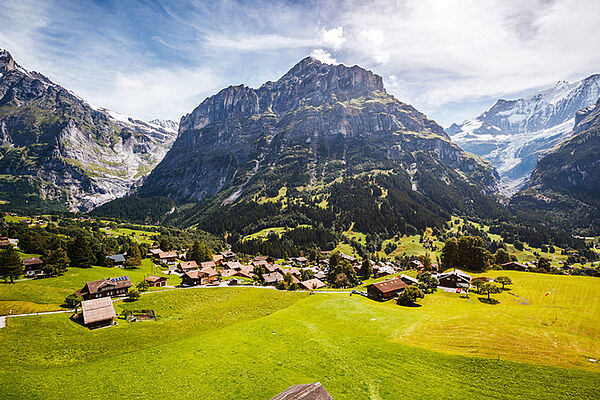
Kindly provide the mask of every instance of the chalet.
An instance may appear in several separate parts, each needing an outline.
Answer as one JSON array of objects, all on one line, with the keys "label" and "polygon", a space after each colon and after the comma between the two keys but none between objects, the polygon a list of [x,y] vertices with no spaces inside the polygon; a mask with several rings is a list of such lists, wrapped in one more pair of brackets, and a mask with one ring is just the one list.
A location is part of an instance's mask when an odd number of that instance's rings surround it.
[{"label": "chalet", "polygon": [[275,261],[274,260],[272,257],[268,256],[257,256],[252,259],[252,262],[265,262],[271,264]]},{"label": "chalet", "polygon": [[327,285],[318,279],[314,278],[308,280],[300,282],[300,286],[305,289],[308,290],[318,289],[322,288],[326,286]]},{"label": "chalet", "polygon": [[212,256],[213,262],[218,265],[222,264],[224,262],[223,257],[221,254],[217,254]]},{"label": "chalet", "polygon": [[158,248],[153,248],[155,249],[150,249],[148,254],[152,257],[157,258],[160,253],[162,253],[162,250]]},{"label": "chalet", "polygon": [[291,267],[291,268],[280,269],[282,270],[278,271],[284,275],[288,273],[295,277],[300,277],[301,275],[301,273],[299,269],[295,267]]},{"label": "chalet", "polygon": [[399,278],[407,285],[418,285],[419,281],[417,279],[404,274],[401,274]]},{"label": "chalet", "polygon": [[111,255],[106,257],[107,263],[107,265],[111,265],[117,267],[122,267],[124,264],[126,260],[125,261],[125,256],[122,254],[114,254],[116,255]]},{"label": "chalet", "polygon": [[401,292],[408,286],[402,279],[398,278],[394,278],[381,282],[372,284],[367,286],[367,291],[370,297],[377,299],[388,299],[392,298],[396,296]]},{"label": "chalet", "polygon": [[230,250],[227,251],[218,253],[224,258],[222,259],[226,262],[231,261],[235,261],[235,260],[237,257],[236,253]]},{"label": "chalet", "polygon": [[525,264],[513,261],[501,265],[504,270],[526,271],[527,271],[529,267],[530,266],[525,265]]},{"label": "chalet", "polygon": [[214,269],[210,268],[206,268],[201,270],[192,270],[183,274],[182,279],[182,285],[189,286],[205,285],[213,282],[218,279],[219,275]]},{"label": "chalet", "polygon": [[309,261],[307,258],[303,257],[297,257],[295,258],[290,258],[290,261],[299,266],[305,266],[307,265]]},{"label": "chalet", "polygon": [[127,294],[128,289],[133,286],[128,276],[121,276],[123,277],[110,278],[89,282],[87,282],[85,286],[76,293],[86,300],[91,299],[121,295]]},{"label": "chalet", "polygon": [[105,298],[101,298],[82,301],[81,303],[84,325],[89,328],[92,329],[111,325],[116,315],[112,301],[110,298],[106,297]]},{"label": "chalet", "polygon": [[317,383],[305,384],[298,385],[292,386],[274,397],[270,400],[333,400],[333,398],[323,387],[318,381]]},{"label": "chalet", "polygon": [[228,269],[241,270],[244,266],[240,263],[236,261],[231,261],[233,262],[227,262],[222,264],[222,266],[224,269]]},{"label": "chalet", "polygon": [[277,282],[285,280],[284,279],[284,277],[278,272],[273,272],[271,273],[263,274],[262,277],[266,284],[269,285],[273,285],[277,284]]},{"label": "chalet", "polygon": [[459,270],[455,269],[450,271],[436,275],[439,282],[439,286],[443,287],[452,288],[463,288],[468,289],[470,286],[472,277],[469,275]]},{"label": "chalet", "polygon": [[197,265],[196,261],[187,261],[185,262],[180,262],[177,267],[177,270],[183,273],[189,272],[190,271],[199,269],[198,265]]},{"label": "chalet", "polygon": [[396,272],[394,268],[388,265],[378,265],[373,268],[374,270],[374,274],[376,277],[380,277],[394,274]]},{"label": "chalet", "polygon": [[43,262],[40,257],[29,257],[22,260],[24,267],[24,271],[26,276],[33,276],[40,277],[45,275],[43,269]]},{"label": "chalet", "polygon": [[173,251],[170,251],[166,252],[160,252],[157,257],[161,262],[169,263],[172,262],[176,262],[178,256],[177,252]]},{"label": "chalet", "polygon": [[157,287],[161,287],[166,286],[167,282],[167,278],[166,277],[162,277],[152,275],[144,279],[150,286]]},{"label": "chalet", "polygon": [[0,240],[0,249],[4,249],[8,248],[11,244],[11,242],[7,240]]}]

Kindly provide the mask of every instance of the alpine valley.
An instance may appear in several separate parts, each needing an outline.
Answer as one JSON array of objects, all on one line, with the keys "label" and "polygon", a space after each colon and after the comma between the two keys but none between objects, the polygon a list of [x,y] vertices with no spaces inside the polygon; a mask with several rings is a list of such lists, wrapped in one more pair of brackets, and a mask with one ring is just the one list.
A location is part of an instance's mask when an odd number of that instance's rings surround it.
[{"label": "alpine valley", "polygon": [[160,162],[173,143],[177,135],[177,124],[171,121],[158,121],[146,122],[123,116],[103,108],[94,107],[68,90],[54,83],[42,74],[26,70],[15,62],[8,51],[0,49],[0,201],[9,202],[11,209],[64,210],[75,210],[86,211],[106,202],[126,195]]}]

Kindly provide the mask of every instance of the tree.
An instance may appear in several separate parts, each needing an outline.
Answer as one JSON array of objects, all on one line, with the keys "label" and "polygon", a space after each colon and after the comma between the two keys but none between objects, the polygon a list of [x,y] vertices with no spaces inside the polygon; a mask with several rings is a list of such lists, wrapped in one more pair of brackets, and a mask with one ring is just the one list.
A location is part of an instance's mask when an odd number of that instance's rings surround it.
[{"label": "tree", "polygon": [[4,250],[0,256],[0,277],[6,281],[9,277],[11,282],[12,284],[16,278],[23,274],[23,264],[20,258],[18,253],[11,244],[6,250]]},{"label": "tree", "polygon": [[313,278],[315,274],[315,272],[309,269],[302,269],[300,270],[301,274],[301,280],[304,281],[309,280]]},{"label": "tree", "polygon": [[552,268],[551,265],[550,261],[546,258],[544,257],[540,257],[537,262],[537,268],[542,271],[545,272],[550,272]]},{"label": "tree", "polygon": [[144,292],[148,290],[150,286],[148,282],[145,280],[144,280],[140,282],[136,285],[137,289],[141,292]]},{"label": "tree", "polygon": [[446,269],[453,267],[458,267],[459,253],[458,240],[455,238],[451,238],[446,241],[442,251],[441,259],[443,268]]},{"label": "tree", "polygon": [[341,258],[338,253],[333,253],[330,255],[329,262],[329,266],[330,268],[334,268],[337,267],[341,260]]},{"label": "tree", "polygon": [[473,280],[471,283],[471,284],[477,291],[481,293],[481,289],[484,283],[484,281],[480,280]]},{"label": "tree", "polygon": [[502,265],[507,263],[511,261],[510,255],[505,249],[501,248],[499,248],[496,252],[494,256],[494,263],[498,265]]},{"label": "tree", "polygon": [[373,269],[370,261],[368,258],[364,258],[362,262],[361,267],[359,272],[360,276],[363,280],[365,280],[371,277],[373,273]]},{"label": "tree", "polygon": [[170,251],[171,249],[171,247],[168,241],[164,238],[163,237],[160,241],[160,242],[159,246],[162,251]]},{"label": "tree", "polygon": [[138,289],[134,288],[129,288],[127,296],[130,300],[136,300],[140,298],[140,293]]},{"label": "tree", "polygon": [[430,253],[426,252],[418,257],[420,262],[421,262],[425,271],[431,271],[432,269],[432,258]]},{"label": "tree", "polygon": [[397,302],[398,304],[408,306],[415,304],[419,298],[424,298],[424,293],[418,287],[414,286],[408,286],[402,291],[398,297]]},{"label": "tree", "polygon": [[73,293],[66,297],[64,301],[64,305],[70,309],[78,307],[83,299],[83,298],[75,293]]},{"label": "tree", "polygon": [[132,242],[127,253],[127,259],[125,263],[125,267],[128,268],[136,268],[140,266],[141,264],[141,253],[138,245],[134,242]]},{"label": "tree", "polygon": [[66,252],[64,249],[59,247],[58,249],[50,251],[46,251],[42,259],[44,263],[43,268],[44,272],[50,276],[55,276],[60,275],[67,271],[70,261]]},{"label": "tree", "polygon": [[70,266],[80,268],[90,268],[94,259],[94,256],[90,244],[89,240],[82,234],[78,234],[70,245],[68,249],[68,257],[70,260]]},{"label": "tree", "polygon": [[505,290],[505,285],[510,285],[513,283],[511,279],[507,276],[500,276],[496,278],[495,278],[494,282],[498,283],[502,285],[502,290]]},{"label": "tree", "polygon": [[439,282],[437,278],[433,276],[430,272],[425,272],[419,276],[418,279],[420,283],[419,284],[419,288],[420,288],[426,293],[433,292],[437,290],[437,286],[439,285]]},{"label": "tree", "polygon": [[479,290],[481,294],[487,294],[488,300],[490,300],[490,294],[500,293],[500,288],[494,284],[492,283],[486,282],[481,285],[480,290]]},{"label": "tree", "polygon": [[204,243],[202,243],[197,240],[193,243],[188,259],[195,261],[198,263],[210,261],[212,260],[212,252],[210,248]]}]

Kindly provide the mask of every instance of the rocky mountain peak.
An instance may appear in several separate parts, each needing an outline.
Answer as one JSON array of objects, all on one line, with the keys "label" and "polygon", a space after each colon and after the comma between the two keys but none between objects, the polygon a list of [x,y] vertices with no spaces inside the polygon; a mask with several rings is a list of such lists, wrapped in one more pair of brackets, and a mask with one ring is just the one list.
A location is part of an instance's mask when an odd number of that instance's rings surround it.
[{"label": "rocky mountain peak", "polygon": [[3,49],[0,48],[0,73],[6,73],[17,68],[19,66],[15,62],[11,55],[7,50]]}]

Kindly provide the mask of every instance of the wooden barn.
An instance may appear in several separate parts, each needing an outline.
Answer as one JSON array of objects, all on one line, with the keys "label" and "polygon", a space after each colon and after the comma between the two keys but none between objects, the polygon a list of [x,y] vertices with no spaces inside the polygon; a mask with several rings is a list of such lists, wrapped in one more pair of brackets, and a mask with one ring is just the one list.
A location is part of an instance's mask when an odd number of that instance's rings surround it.
[{"label": "wooden barn", "polygon": [[161,277],[152,275],[145,278],[145,280],[150,286],[157,287],[161,287],[166,286],[167,282],[167,278],[165,277]]},{"label": "wooden barn", "polygon": [[395,297],[407,287],[407,285],[402,279],[398,278],[393,278],[385,281],[372,284],[366,287],[369,297],[377,299],[389,299]]},{"label": "wooden barn", "polygon": [[87,300],[81,302],[84,325],[92,330],[100,327],[110,326],[116,316],[112,301],[109,297]]}]

